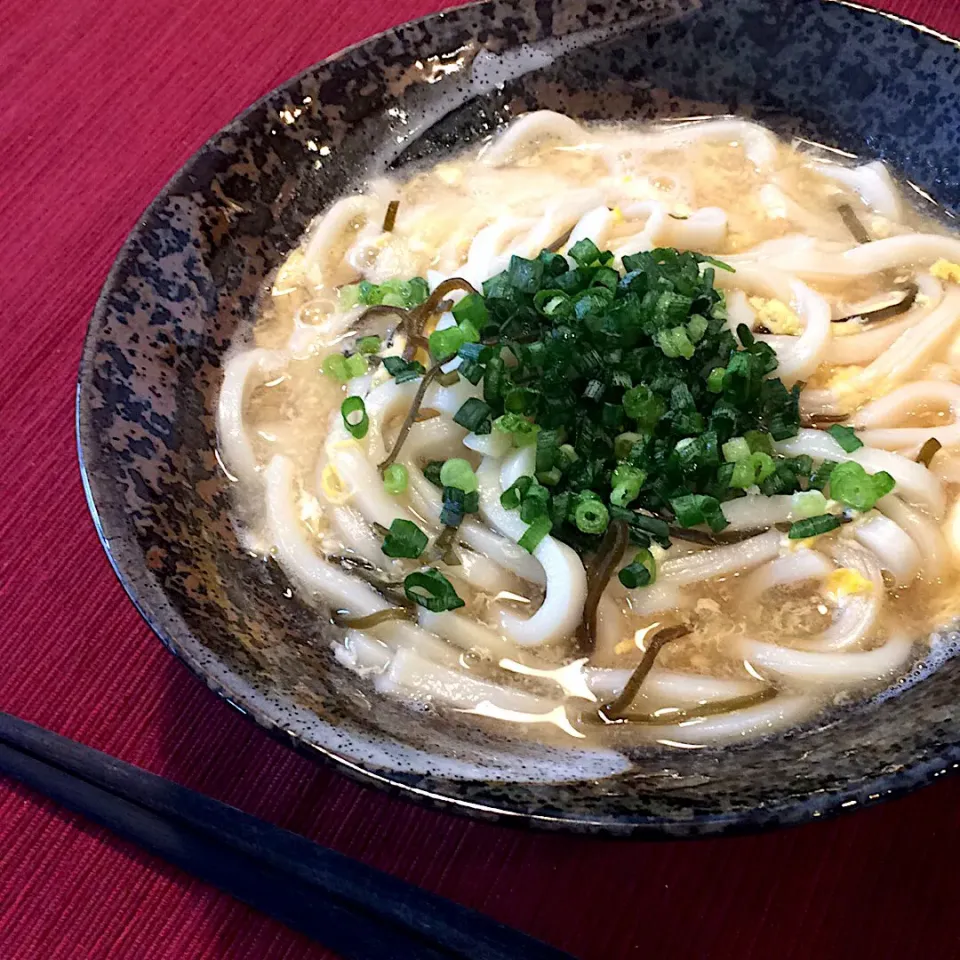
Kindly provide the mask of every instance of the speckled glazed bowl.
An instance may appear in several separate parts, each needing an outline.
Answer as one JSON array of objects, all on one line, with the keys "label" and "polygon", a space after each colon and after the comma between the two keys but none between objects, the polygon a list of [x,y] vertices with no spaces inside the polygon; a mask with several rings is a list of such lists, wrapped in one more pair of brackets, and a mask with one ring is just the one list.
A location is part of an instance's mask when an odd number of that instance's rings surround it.
[{"label": "speckled glazed bowl", "polygon": [[586,119],[642,119],[733,112],[762,119],[776,129],[885,159],[952,211],[960,212],[960,44],[896,19],[837,2],[770,0],[615,0],[597,5],[569,0],[496,0],[441,14],[385,33],[316,66],[265,97],[204,146],[151,205],[122,250],[93,315],[79,376],[78,438],[90,505],[110,559],[131,597],[165,644],[213,689],[279,737],[369,782],[468,813],[551,827],[625,835],[694,836],[796,822],[867,803],[920,785],[960,763],[960,659],[950,659],[923,681],[767,741],[714,750],[614,753],[564,751],[483,735],[461,723],[378,698],[332,660],[319,619],[290,596],[278,567],[244,556],[230,525],[227,484],[214,455],[214,412],[224,352],[236,327],[250,319],[259,289],[320,209],[371,174],[393,169],[485,137],[506,119],[533,108],[552,108]]}]

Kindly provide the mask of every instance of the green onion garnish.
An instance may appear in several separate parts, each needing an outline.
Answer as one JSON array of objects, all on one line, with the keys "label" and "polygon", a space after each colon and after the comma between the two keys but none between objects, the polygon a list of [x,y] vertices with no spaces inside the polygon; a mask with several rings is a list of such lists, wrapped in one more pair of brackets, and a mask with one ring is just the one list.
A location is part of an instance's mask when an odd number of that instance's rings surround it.
[{"label": "green onion garnish", "polygon": [[404,581],[404,592],[409,601],[425,608],[431,612],[437,613],[456,609],[464,606],[464,601],[458,596],[454,587],[446,577],[434,568],[427,569],[409,574]]},{"label": "green onion garnish", "polygon": [[477,491],[466,492],[458,486],[444,486],[442,490],[442,507],[440,517],[441,523],[448,527],[459,527],[466,513],[477,513],[479,506],[479,496]]},{"label": "green onion garnish", "polygon": [[483,401],[477,398],[471,397],[464,402],[453,417],[453,421],[476,434],[486,434],[491,432],[491,407]]},{"label": "green onion garnish", "polygon": [[346,367],[349,379],[361,376],[367,373],[368,365],[364,356],[359,353],[355,353],[346,359]]},{"label": "green onion garnish", "polygon": [[[793,495],[828,487],[830,464],[815,468],[810,457],[785,457],[776,452],[775,441],[795,436],[800,428],[799,384],[788,387],[776,377],[777,354],[742,324],[732,333],[723,294],[715,285],[716,269],[730,269],[699,254],[661,247],[622,257],[623,273],[614,268],[612,255],[587,238],[572,245],[568,257],[546,249],[535,258],[512,257],[506,270],[483,283],[482,294],[457,277],[442,283],[419,308],[406,307],[409,332],[418,333],[446,296],[458,290],[467,294],[451,307],[457,326],[434,332],[429,345],[435,359],[457,353],[459,378],[477,386],[480,395],[463,404],[453,419],[473,433],[504,432],[517,447],[536,445],[535,467],[500,496],[505,509],[515,509],[532,530],[547,529],[585,556],[593,556],[611,522],[638,549],[647,549],[653,541],[669,547],[671,531],[708,526],[712,532],[691,529],[688,537],[710,538],[728,525],[721,504],[757,487],[762,495]],[[471,505],[461,501],[470,479],[456,481],[454,465],[427,464],[424,474],[443,491],[447,519],[458,523]],[[418,362],[399,357],[385,357],[383,366],[396,380],[441,378],[437,362],[426,372]],[[881,476],[865,485],[846,478],[846,496],[862,504],[881,494],[888,483]],[[396,282],[392,286],[358,283],[356,294],[363,302],[411,294]],[[797,500],[797,519],[816,504]]]},{"label": "green onion garnish", "polygon": [[380,337],[375,335],[361,337],[357,343],[357,349],[360,354],[369,355],[375,354],[379,351],[382,342]]},{"label": "green onion garnish", "polygon": [[383,478],[383,484],[386,492],[391,495],[398,495],[404,492],[408,485],[409,477],[407,468],[401,464],[393,463],[384,469]]},{"label": "green onion garnish", "polygon": [[478,491],[478,480],[468,460],[457,458],[452,458],[445,461],[440,471],[439,479],[443,486],[456,487],[467,493]]},{"label": "green onion garnish", "polygon": [[441,330],[435,330],[429,337],[429,349],[432,357],[436,360],[444,360],[454,357],[465,340],[463,331],[457,326],[452,326]]},{"label": "green onion garnish", "polygon": [[419,557],[427,546],[428,538],[413,522],[402,518],[398,518],[393,520],[381,547],[382,552],[387,556],[394,558],[401,558],[414,559]]},{"label": "green onion garnish", "polygon": [[341,406],[341,414],[344,425],[350,434],[356,439],[362,439],[367,433],[369,426],[369,420],[363,399],[357,396],[350,396],[345,399]]},{"label": "green onion garnish", "polygon": [[846,453],[851,453],[863,446],[862,441],[857,437],[853,428],[839,424],[834,424],[829,427],[827,431],[838,443]]},{"label": "green onion garnish", "polygon": [[889,473],[882,471],[872,475],[868,474],[860,464],[854,461],[847,461],[836,465],[830,473],[829,484],[830,497],[860,511],[867,511],[873,508],[877,501],[894,489],[895,480]]},{"label": "green onion garnish", "polygon": [[804,539],[824,534],[840,527],[842,522],[837,516],[830,514],[821,514],[821,515],[799,520],[793,523],[790,528],[788,534],[788,539]]},{"label": "green onion garnish", "polygon": [[623,586],[632,589],[650,585],[655,581],[657,572],[656,563],[649,549],[641,549],[636,553],[633,561],[619,572],[618,578]]},{"label": "green onion garnish", "polygon": [[444,461],[434,460],[425,464],[423,468],[423,473],[426,479],[433,485],[438,487],[442,486],[440,476]]},{"label": "green onion garnish", "polygon": [[532,554],[546,536],[550,533],[552,526],[551,519],[547,516],[539,516],[532,521],[517,543],[528,552]]},{"label": "green onion garnish", "polygon": [[424,367],[419,361],[408,361],[401,357],[395,356],[383,357],[383,364],[385,368],[398,384],[422,377],[426,372]]},{"label": "green onion garnish", "polygon": [[597,500],[585,500],[578,504],[574,511],[574,521],[578,529],[585,533],[592,534],[602,534],[607,528],[609,521],[609,511],[603,503]]},{"label": "green onion garnish", "polygon": [[322,366],[322,372],[326,375],[341,382],[346,382],[350,377],[346,358],[341,354],[330,354],[324,360]]}]

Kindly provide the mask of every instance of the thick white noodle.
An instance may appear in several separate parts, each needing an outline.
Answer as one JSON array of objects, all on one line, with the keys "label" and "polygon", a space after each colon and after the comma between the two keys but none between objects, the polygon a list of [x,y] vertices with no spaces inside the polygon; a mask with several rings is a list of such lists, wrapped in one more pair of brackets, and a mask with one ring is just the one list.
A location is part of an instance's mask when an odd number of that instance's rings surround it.
[{"label": "thick white noodle", "polygon": [[777,376],[788,386],[797,381],[808,379],[825,358],[831,342],[831,313],[829,305],[824,298],[799,281],[791,281],[794,307],[804,326],[804,332],[799,336],[761,336],[756,339],[768,342],[776,350],[778,361]]},{"label": "thick white noodle", "polygon": [[865,205],[886,219],[897,222],[902,219],[902,203],[896,186],[885,165],[878,160],[854,167],[848,167],[830,163],[815,162],[811,165],[819,173],[856,192]]},{"label": "thick white noodle", "polygon": [[[864,406],[853,415],[851,422],[857,429],[859,438],[868,446],[892,450],[921,445],[928,439],[935,438],[944,447],[950,448],[960,446],[960,385],[937,380],[919,380],[903,385],[885,396]],[[895,426],[921,407],[933,407],[939,410],[949,409],[950,420],[928,427],[911,427]]]},{"label": "thick white noodle", "polygon": [[[375,199],[365,196],[350,196],[337,201],[312,229],[305,250],[305,262],[307,275],[316,288],[331,288],[353,280],[359,273],[358,267],[345,261],[348,248],[361,236],[367,236],[372,231],[362,229],[368,222],[376,219],[376,212],[382,207]],[[363,234],[357,232],[358,223]]]},{"label": "thick white noodle", "polygon": [[812,697],[779,695],[774,698],[751,707],[706,717],[692,719],[676,724],[643,726],[638,728],[643,736],[662,744],[673,746],[708,746],[734,743],[765,736],[787,729],[798,724],[812,713],[817,703]]},{"label": "thick white noodle", "polygon": [[886,451],[866,447],[847,453],[832,436],[824,431],[802,428],[796,437],[774,443],[777,452],[788,457],[794,457],[804,454],[818,460],[830,460],[836,462],[852,460],[861,464],[868,473],[883,471],[890,473],[896,481],[898,495],[915,505],[924,509],[936,519],[942,518],[946,508],[946,497],[942,482],[924,466],[899,455]]},{"label": "thick white noodle", "polygon": [[739,543],[715,547],[665,562],[661,565],[658,575],[657,585],[684,586],[721,576],[726,576],[742,572],[758,565],[777,556],[784,538],[778,531],[771,530]]},{"label": "thick white noodle", "polygon": [[879,618],[885,600],[885,589],[880,566],[871,552],[857,544],[841,538],[827,548],[840,567],[856,570],[869,584],[869,589],[846,595],[838,592],[837,607],[832,623],[817,641],[804,644],[805,648],[823,651],[838,651],[850,649],[862,643],[874,628]]},{"label": "thick white noodle", "polygon": [[810,549],[803,549],[796,552],[786,554],[764,565],[745,578],[739,597],[745,609],[751,608],[765,592],[776,587],[799,583],[812,579],[820,580],[828,576],[834,568],[830,561],[817,551]]},{"label": "thick white noodle", "polygon": [[777,185],[770,183],[761,188],[759,192],[759,200],[766,210],[768,218],[775,220],[784,220],[797,229],[822,239],[837,241],[849,241],[849,233],[839,217],[820,214],[808,209],[794,199]]},{"label": "thick white noodle", "polygon": [[334,656],[339,663],[361,676],[382,672],[389,665],[392,655],[390,647],[378,639],[365,632],[356,630],[347,630],[341,641],[333,643]]},{"label": "thick white noodle", "polygon": [[885,238],[854,246],[842,253],[828,253],[814,249],[788,254],[756,248],[726,259],[733,266],[758,263],[788,272],[804,279],[841,278],[853,278],[862,277],[888,270],[904,268],[917,264],[930,264],[942,258],[952,262],[960,262],[960,239],[936,234],[911,233]]},{"label": "thick white noodle", "polygon": [[226,467],[236,479],[245,484],[252,484],[257,481],[258,465],[255,453],[244,422],[245,401],[253,379],[263,382],[280,374],[289,363],[289,356],[283,351],[254,348],[244,352],[233,354],[226,363],[217,406],[217,429],[220,454]]},{"label": "thick white noodle", "polygon": [[539,145],[547,141],[555,141],[573,143],[583,143],[591,138],[583,127],[566,115],[547,110],[529,112],[515,121],[486,146],[480,156],[481,161],[488,166],[497,167],[515,160],[532,145]]},{"label": "thick white noodle", "polygon": [[749,530],[762,530],[793,519],[793,500],[791,496],[783,495],[764,496],[760,494],[749,494],[743,497],[723,503],[721,509],[729,525],[724,529],[731,532]]},{"label": "thick white noodle", "polygon": [[294,465],[289,458],[278,455],[272,458],[264,471],[267,535],[274,549],[277,561],[289,576],[335,608],[347,609],[353,616],[364,616],[386,609],[391,605],[363,581],[351,576],[319,556],[307,540],[298,512],[298,498]]},{"label": "thick white noodle", "polygon": [[[698,674],[678,672],[654,666],[645,679],[640,691],[633,702],[632,710],[645,713],[671,707],[687,709],[711,702],[734,699],[755,693],[764,686],[761,682],[749,678],[739,679],[721,678]],[[619,695],[632,673],[633,669],[586,667],[587,681],[592,692],[601,700],[611,700]]]},{"label": "thick white noodle", "polygon": [[500,710],[540,714],[552,712],[558,703],[522,690],[496,684],[453,668],[437,664],[412,650],[402,649],[395,653],[388,668],[376,677],[375,686],[380,693],[405,696],[423,703],[438,703],[466,710],[473,709],[486,701]]},{"label": "thick white noodle", "polygon": [[709,141],[741,144],[748,159],[760,170],[767,170],[773,166],[777,157],[777,141],[772,133],[758,124],[732,117],[726,118],[684,121],[659,127],[651,132],[636,134],[625,142],[625,148],[651,153],[682,148],[700,141]]},{"label": "thick white noodle", "polygon": [[895,494],[889,494],[878,502],[877,508],[892,520],[913,539],[918,548],[921,560],[921,572],[931,579],[936,579],[942,577],[950,560],[949,547],[939,526],[921,512],[907,505]]},{"label": "thick white noodle", "polygon": [[[914,306],[899,319],[864,327],[861,332],[842,336],[835,333],[831,341],[829,359],[831,363],[839,365],[867,365],[876,359],[906,331],[914,327],[939,305],[943,298],[944,292],[943,286],[929,274],[919,274],[914,279],[924,300]],[[851,316],[851,310],[844,310],[842,316]],[[835,313],[835,320],[841,315]],[[805,396],[813,391],[806,391]]]},{"label": "thick white noodle", "polygon": [[905,665],[911,655],[912,641],[903,633],[894,633],[880,647],[866,652],[824,652],[795,649],[749,639],[741,640],[740,651],[745,659],[761,674],[783,677],[802,684],[838,687],[888,678]]},{"label": "thick white noodle", "polygon": [[[535,646],[558,641],[573,634],[580,621],[586,596],[586,575],[580,558],[570,547],[547,534],[532,554],[543,568],[546,582],[543,602],[531,617],[523,618],[506,609],[500,611],[500,628],[508,638],[523,646]],[[506,511],[500,503],[500,467],[498,461],[485,458],[477,472],[480,488],[480,510],[483,518],[503,535],[518,542],[529,526],[520,519],[519,511]]]},{"label": "thick white noodle", "polygon": [[[890,573],[898,586],[905,586],[917,576],[922,562],[919,548],[912,538],[896,523],[888,517],[878,513],[861,521],[854,526],[851,533],[856,540],[875,554],[884,570]],[[879,589],[882,591],[882,580]]]}]

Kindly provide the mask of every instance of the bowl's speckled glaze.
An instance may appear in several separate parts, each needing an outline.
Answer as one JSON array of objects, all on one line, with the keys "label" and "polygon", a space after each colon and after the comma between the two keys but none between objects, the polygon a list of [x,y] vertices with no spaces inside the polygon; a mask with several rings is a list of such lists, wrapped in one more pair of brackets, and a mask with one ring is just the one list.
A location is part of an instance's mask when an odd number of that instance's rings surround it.
[{"label": "bowl's speckled glaze", "polygon": [[268,95],[202,148],[148,209],[118,257],[91,322],[79,378],[78,433],[85,484],[103,543],[129,594],[163,641],[217,692],[276,735],[370,782],[476,815],[559,828],[651,836],[703,835],[796,822],[864,804],[926,782],[960,763],[960,661],[946,656],[939,671],[891,696],[860,704],[784,736],[727,749],[616,754],[552,750],[480,734],[469,727],[378,698],[332,660],[319,619],[294,598],[277,566],[245,556],[230,525],[228,486],[214,453],[214,411],[223,354],[237,326],[250,321],[261,286],[319,210],[368,176],[478,140],[514,114],[545,106],[587,119],[648,119],[731,112],[762,119],[777,129],[886,160],[951,211],[960,211],[960,52],[956,43],[887,16],[843,4],[770,0],[619,0],[597,5],[565,0],[499,0],[462,8],[395,29],[322,63]]}]

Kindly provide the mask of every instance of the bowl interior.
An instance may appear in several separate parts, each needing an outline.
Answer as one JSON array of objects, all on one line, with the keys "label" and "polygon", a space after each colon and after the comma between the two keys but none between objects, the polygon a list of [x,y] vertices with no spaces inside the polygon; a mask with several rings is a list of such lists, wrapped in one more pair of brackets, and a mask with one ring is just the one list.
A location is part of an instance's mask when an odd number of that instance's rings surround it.
[{"label": "bowl interior", "polygon": [[319,618],[296,599],[276,565],[256,561],[240,549],[229,520],[228,483],[215,457],[214,412],[223,355],[237,326],[251,321],[263,281],[297,242],[314,214],[369,176],[437,157],[483,138],[511,116],[545,107],[590,120],[645,120],[731,112],[763,120],[776,130],[885,160],[950,212],[960,212],[960,50],[956,43],[887,17],[835,2],[784,5],[778,0],[642,0],[585,6],[573,0],[475,4],[390,31],[309,70],[261,100],[201,149],[149,208],[118,257],[92,319],[79,379],[78,430],[85,484],[102,540],[126,589],[163,641],[215,690],[300,748],[336,760],[356,776],[479,815],[617,833],[701,834],[801,820],[872,800],[925,782],[960,759],[960,715],[953,704],[960,668],[949,656],[957,636],[942,635],[942,666],[921,682],[842,711],[785,736],[721,750],[618,752],[553,749],[484,734],[465,724],[379,698],[332,660]]}]

